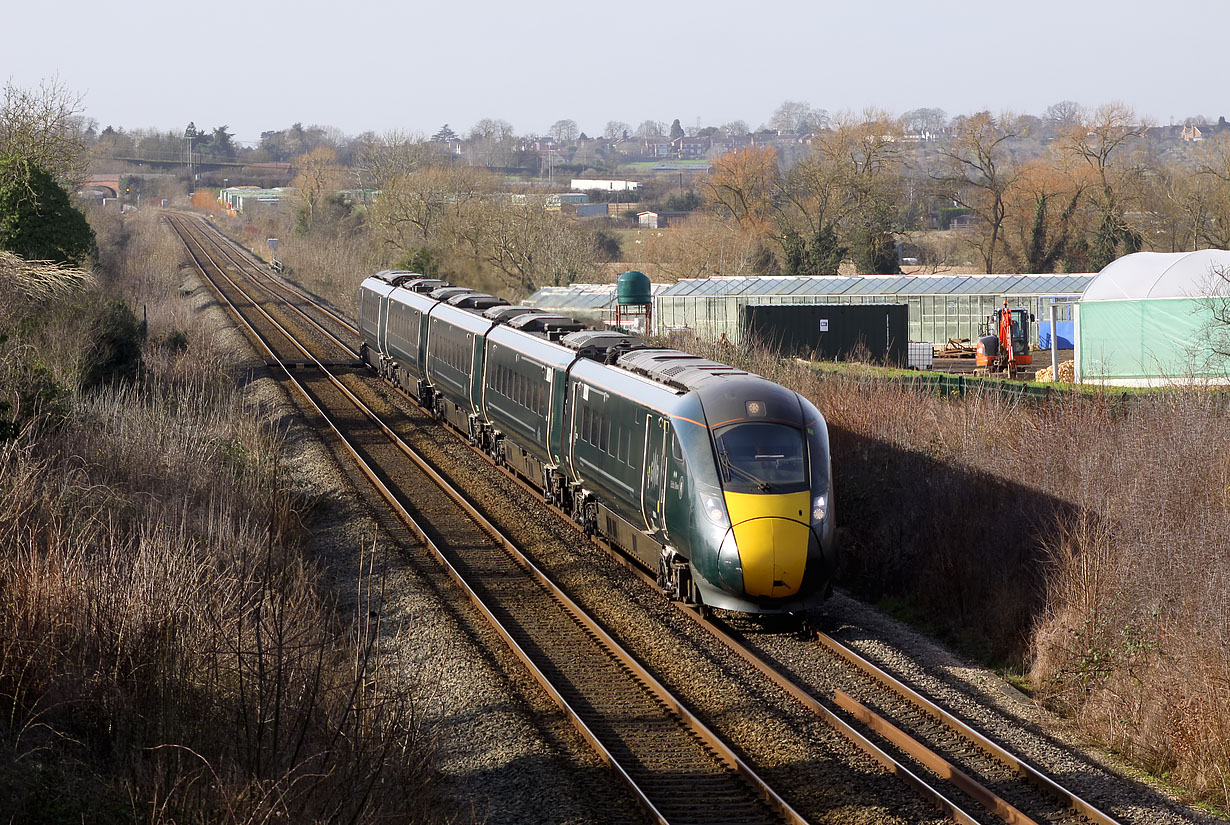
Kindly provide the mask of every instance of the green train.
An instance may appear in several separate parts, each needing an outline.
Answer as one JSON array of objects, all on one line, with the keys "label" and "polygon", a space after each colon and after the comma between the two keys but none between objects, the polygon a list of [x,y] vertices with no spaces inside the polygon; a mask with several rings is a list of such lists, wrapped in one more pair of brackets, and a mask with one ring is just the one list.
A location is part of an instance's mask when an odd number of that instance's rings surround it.
[{"label": "green train", "polygon": [[805,397],[756,375],[681,351],[650,346],[620,331],[588,329],[576,321],[408,272],[385,271],[364,279],[359,291],[359,324],[364,362],[439,418],[468,435],[469,442],[541,489],[544,499],[569,515],[588,534],[598,534],[655,571],[665,594],[688,603],[750,613],[800,612],[821,602],[829,590],[836,563],[833,493],[827,425],[822,415]]}]

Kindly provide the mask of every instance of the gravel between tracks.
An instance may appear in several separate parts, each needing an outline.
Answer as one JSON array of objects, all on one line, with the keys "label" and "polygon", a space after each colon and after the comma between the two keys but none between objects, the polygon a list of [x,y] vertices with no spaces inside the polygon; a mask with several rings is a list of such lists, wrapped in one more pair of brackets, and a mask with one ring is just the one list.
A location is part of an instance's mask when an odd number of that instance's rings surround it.
[{"label": "gravel between tracks", "polygon": [[185,268],[183,290],[191,293],[199,322],[214,328],[250,376],[244,391],[253,407],[285,432],[288,477],[296,491],[317,503],[312,514],[313,547],[341,610],[352,614],[358,604],[358,585],[365,580],[360,560],[376,547],[370,585],[385,594],[380,609],[386,636],[381,653],[416,685],[428,727],[437,744],[438,798],[429,803],[440,820],[517,824],[576,823],[582,825],[644,821],[643,813],[495,634],[406,531],[387,518],[381,518],[354,492],[359,480],[348,475],[329,446],[307,425],[287,394],[290,389],[269,372],[196,274]]},{"label": "gravel between tracks", "polygon": [[[808,811],[817,822],[929,821],[934,814],[916,804],[910,795],[884,786],[877,768],[867,766],[860,754],[805,713],[795,712],[759,687],[760,680],[741,663],[600,550],[578,536],[571,526],[544,510],[535,498],[494,471],[455,437],[427,421],[412,440],[457,479],[468,478],[467,488],[486,504],[489,515],[532,553],[536,561],[689,703],[717,730],[743,738],[747,730],[756,729],[746,753],[779,788],[808,787],[788,800],[802,807],[816,801],[820,815]],[[837,593],[817,620],[882,666],[1125,823],[1213,823],[1222,821],[1179,803],[1161,789],[1129,778],[1131,772],[1111,757],[1087,748],[1061,721],[1011,687],[994,672],[966,663],[933,641],[871,607]],[[760,645],[801,682],[821,688],[832,683],[826,661],[814,642],[804,642],[785,631],[759,633]],[[806,730],[816,747],[805,755],[782,748],[800,730]],[[390,402],[408,408],[398,396]]]}]

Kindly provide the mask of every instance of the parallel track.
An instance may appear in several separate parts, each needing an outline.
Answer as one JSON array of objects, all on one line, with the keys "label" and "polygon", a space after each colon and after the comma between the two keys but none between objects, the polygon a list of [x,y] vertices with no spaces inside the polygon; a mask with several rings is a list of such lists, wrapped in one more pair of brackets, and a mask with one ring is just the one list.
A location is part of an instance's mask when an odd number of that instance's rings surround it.
[{"label": "parallel track", "polygon": [[[679,604],[675,605],[787,694],[794,698],[960,823],[1005,822],[1037,825],[1059,822],[1091,822],[1100,825],[1117,825],[1116,821],[900,682],[833,638],[816,633],[821,650],[844,663],[850,675],[845,689],[812,692],[783,675],[779,668],[757,653],[722,621],[707,618],[697,611]],[[492,553],[472,561],[457,557],[453,574],[459,578],[488,572],[497,581],[514,580],[517,568],[528,571],[543,587],[555,587],[524,557],[511,566],[487,569]],[[277,282],[243,257],[230,254],[234,247],[211,239],[205,241],[228,259],[229,265],[260,281],[270,296],[294,294],[296,302],[312,303],[309,298]],[[528,656],[544,642],[532,619],[525,619],[527,627],[502,633],[546,686],[551,681]],[[582,721],[577,725],[611,764],[616,764],[615,754],[604,751],[599,731],[609,738],[622,736],[615,728],[596,722],[591,729]],[[304,394],[311,399],[308,384],[324,397],[328,381],[323,370],[305,382]],[[559,703],[586,705],[588,693],[557,695],[555,687],[547,687]],[[652,575],[613,549],[619,559],[652,585]],[[512,547],[485,519],[479,533],[499,537],[496,543]],[[592,620],[575,619],[582,635],[600,631]],[[329,311],[315,307],[330,316],[335,324],[353,333],[355,328]],[[353,357],[356,349],[329,333],[338,346]],[[796,815],[778,799],[775,805],[787,820]],[[466,587],[472,599],[481,600],[486,589]],[[732,751],[722,758],[727,765],[741,765]],[[430,545],[429,528],[413,527]],[[523,479],[508,475],[537,495],[538,491]],[[465,496],[455,489],[447,495],[459,502]],[[175,218],[172,224],[185,229],[186,218]],[[580,612],[561,592],[557,599]],[[385,496],[396,501],[396,492],[385,487]],[[647,672],[639,677],[660,688]],[[432,471],[426,469],[441,486],[447,483]],[[564,669],[556,669],[555,675],[569,679]],[[446,553],[431,546],[449,564]],[[305,348],[295,349],[314,361]],[[476,518],[481,519],[472,505],[466,504]],[[202,241],[193,241],[203,255]],[[303,308],[294,309],[307,319]],[[761,790],[772,801],[774,794]]]},{"label": "parallel track", "polygon": [[289,381],[328,424],[379,492],[419,537],[605,761],[612,767],[655,820],[664,823],[805,823],[736,754],[693,715],[561,591],[382,422],[228,274],[199,238],[200,229],[182,217],[169,219],[198,268],[272,362],[297,364],[302,357],[317,364],[316,370],[283,369]]}]

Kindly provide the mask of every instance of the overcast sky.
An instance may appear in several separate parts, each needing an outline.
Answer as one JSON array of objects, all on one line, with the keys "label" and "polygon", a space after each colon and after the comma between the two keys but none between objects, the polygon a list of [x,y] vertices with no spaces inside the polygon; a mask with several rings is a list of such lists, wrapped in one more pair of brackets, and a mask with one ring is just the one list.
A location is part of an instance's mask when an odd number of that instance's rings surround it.
[{"label": "overcast sky", "polygon": [[191,120],[201,129],[227,124],[238,140],[256,141],[261,131],[302,123],[332,125],[349,134],[398,129],[430,134],[446,123],[462,134],[480,117],[505,118],[520,133],[545,132],[556,119],[573,118],[583,132],[600,134],[608,120],[716,125],[740,118],[755,128],[786,98],[833,111],[878,106],[897,113],[920,107],[941,107],[950,115],[987,109],[1037,113],[1066,98],[1090,105],[1121,99],[1160,124],[1194,115],[1230,115],[1226,99],[1230,2],[1183,0],[1042,0],[989,3],[905,0],[678,2],[524,4],[486,0],[423,3],[362,0],[264,0],[194,4],[147,0],[19,0],[6,6],[0,75],[25,88],[53,75],[84,96],[87,114],[103,125],[181,130]]}]

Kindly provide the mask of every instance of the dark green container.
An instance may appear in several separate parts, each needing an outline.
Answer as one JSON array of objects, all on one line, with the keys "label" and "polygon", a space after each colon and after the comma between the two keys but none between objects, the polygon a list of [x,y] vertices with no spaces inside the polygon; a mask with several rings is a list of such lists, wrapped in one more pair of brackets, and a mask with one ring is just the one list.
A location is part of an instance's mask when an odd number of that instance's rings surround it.
[{"label": "dark green container", "polygon": [[617,301],[620,306],[637,305],[652,304],[652,292],[650,278],[640,271],[628,271],[621,274],[617,280]]}]

